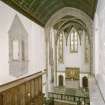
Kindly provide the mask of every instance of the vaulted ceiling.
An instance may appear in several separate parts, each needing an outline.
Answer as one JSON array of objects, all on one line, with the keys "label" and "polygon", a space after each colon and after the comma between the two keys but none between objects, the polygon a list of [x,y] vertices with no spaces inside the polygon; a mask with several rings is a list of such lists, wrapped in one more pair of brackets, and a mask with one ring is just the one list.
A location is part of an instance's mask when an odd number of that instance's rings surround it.
[{"label": "vaulted ceiling", "polygon": [[49,19],[54,13],[60,9],[64,8],[65,7],[73,7],[79,9],[83,11],[89,16],[93,19],[94,18],[94,14],[96,9],[97,1],[99,0],[1,0],[4,2],[9,5],[13,8],[17,10],[21,13],[29,18],[42,26],[46,26],[45,25]]},{"label": "vaulted ceiling", "polygon": [[76,18],[72,16],[66,16],[60,19],[59,20],[54,26],[54,30],[55,29],[59,31],[63,31],[69,33],[72,27],[75,27],[77,31],[78,30],[83,30],[84,29],[85,31],[86,27],[85,23],[84,23],[79,19]]}]

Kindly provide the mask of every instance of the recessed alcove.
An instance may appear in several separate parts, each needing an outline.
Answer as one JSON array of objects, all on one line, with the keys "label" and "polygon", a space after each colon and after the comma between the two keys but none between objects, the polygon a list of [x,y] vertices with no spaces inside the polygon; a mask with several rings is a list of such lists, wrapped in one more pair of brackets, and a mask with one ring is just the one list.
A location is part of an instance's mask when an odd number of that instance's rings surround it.
[{"label": "recessed alcove", "polygon": [[28,34],[20,20],[18,16],[16,14],[14,18],[14,19],[8,33],[9,33],[9,37],[8,35],[9,39],[9,71],[10,75],[17,77],[18,77],[28,72]]}]

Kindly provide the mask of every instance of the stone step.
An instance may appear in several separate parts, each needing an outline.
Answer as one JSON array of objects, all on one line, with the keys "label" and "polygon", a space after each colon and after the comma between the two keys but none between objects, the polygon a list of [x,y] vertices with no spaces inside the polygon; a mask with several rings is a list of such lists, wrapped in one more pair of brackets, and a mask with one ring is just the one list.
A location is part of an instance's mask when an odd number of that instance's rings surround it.
[{"label": "stone step", "polygon": [[[67,101],[60,100],[56,100],[53,102],[58,104],[59,104],[59,105],[64,103],[64,105],[77,105],[77,102]],[[55,105],[56,105],[57,104],[55,104]]]},{"label": "stone step", "polygon": [[65,89],[61,87],[55,87],[54,90],[54,92],[64,93],[65,91]]}]

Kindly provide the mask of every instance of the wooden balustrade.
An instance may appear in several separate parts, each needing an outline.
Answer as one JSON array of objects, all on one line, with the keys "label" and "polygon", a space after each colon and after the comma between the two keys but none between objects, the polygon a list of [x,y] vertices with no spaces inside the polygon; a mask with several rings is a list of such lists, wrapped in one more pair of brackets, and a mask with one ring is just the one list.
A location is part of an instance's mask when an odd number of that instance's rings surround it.
[{"label": "wooden balustrade", "polygon": [[[90,101],[88,96],[80,97],[82,96],[70,95],[62,94],[51,92],[48,93],[49,98],[56,100],[62,100],[70,102],[76,102],[77,104],[78,105],[78,103],[83,102],[84,102],[84,105],[90,105]],[[81,104],[80,103],[80,105],[81,105]]]},{"label": "wooden balustrade", "polygon": [[0,86],[0,105],[42,105],[43,103],[42,87],[42,77],[43,73],[41,72],[39,72],[39,73],[31,75],[32,76],[28,76],[24,78],[11,82],[4,85]]}]

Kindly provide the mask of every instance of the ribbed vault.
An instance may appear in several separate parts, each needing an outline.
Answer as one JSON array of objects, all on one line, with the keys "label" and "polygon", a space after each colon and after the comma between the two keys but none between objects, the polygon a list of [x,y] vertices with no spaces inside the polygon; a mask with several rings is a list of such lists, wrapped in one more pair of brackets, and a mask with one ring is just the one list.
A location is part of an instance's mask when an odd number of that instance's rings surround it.
[{"label": "ribbed vault", "polygon": [[77,30],[79,35],[80,40],[81,38],[81,33],[79,33],[80,32],[84,30],[88,36],[89,34],[87,30],[86,24],[82,21],[81,20],[76,18],[77,17],[71,16],[66,16],[62,18],[57,21],[53,27],[57,32],[57,39],[55,40],[57,40],[61,32],[62,32],[66,33],[64,34],[67,41],[68,36],[70,32],[73,27]]}]

